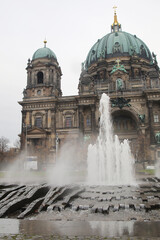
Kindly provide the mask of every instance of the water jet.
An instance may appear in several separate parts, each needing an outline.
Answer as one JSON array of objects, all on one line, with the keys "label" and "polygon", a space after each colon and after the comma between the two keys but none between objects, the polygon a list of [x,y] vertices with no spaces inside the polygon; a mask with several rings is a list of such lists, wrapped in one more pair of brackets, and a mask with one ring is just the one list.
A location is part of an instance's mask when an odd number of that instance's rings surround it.
[{"label": "water jet", "polygon": [[134,168],[134,159],[131,152],[128,140],[125,139],[123,142],[120,142],[118,136],[113,134],[113,131],[110,110],[110,99],[107,95],[103,93],[100,102],[100,109],[99,107],[100,114],[100,123],[99,134],[97,138],[96,143],[92,145],[90,144],[88,148],[87,168],[88,172],[87,180],[88,184],[105,185],[135,185]]}]

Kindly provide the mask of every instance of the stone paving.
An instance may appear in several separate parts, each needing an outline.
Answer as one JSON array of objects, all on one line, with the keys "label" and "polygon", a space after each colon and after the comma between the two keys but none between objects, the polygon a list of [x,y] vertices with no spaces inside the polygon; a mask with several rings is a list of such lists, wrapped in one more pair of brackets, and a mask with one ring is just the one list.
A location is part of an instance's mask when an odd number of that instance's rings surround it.
[{"label": "stone paving", "polygon": [[62,236],[52,236],[54,235],[46,236],[38,236],[20,235],[13,235],[9,236],[3,236],[3,238],[0,238],[0,240],[2,239],[5,240],[106,240],[125,240],[159,240],[160,238],[158,237],[140,237],[115,237],[111,238],[106,237],[92,236],[79,237],[75,236],[74,237]]},{"label": "stone paving", "polygon": [[43,211],[48,213],[53,211],[56,212],[64,212],[69,209],[77,215],[76,212],[86,211],[88,213],[94,215],[98,213],[106,215],[107,214],[111,215],[115,212],[120,212],[128,210],[131,212],[139,213],[143,216],[150,212],[155,210],[159,211],[160,207],[160,179],[153,177],[155,178],[148,178],[144,179],[142,183],[137,186],[83,186],[76,185],[56,187],[57,186],[52,187],[46,184],[28,185],[0,185],[0,217],[8,217],[12,216],[20,219],[24,218],[33,214],[38,214]]},{"label": "stone paving", "polygon": [[[41,228],[43,231],[43,225],[42,220],[52,222],[56,222],[63,231],[59,234],[53,234],[47,235],[45,230],[43,234],[34,233],[30,235],[29,231],[24,234],[0,235],[0,239],[58,239],[129,239],[159,239],[160,231],[160,179],[153,177],[148,177],[141,180],[137,186],[90,186],[82,185],[51,186],[45,183],[32,185],[28,184],[0,184],[0,218],[4,219],[8,218],[21,219],[28,219],[27,228],[34,223],[30,220],[41,221],[41,226],[37,225],[36,229]],[[124,234],[127,228],[119,226],[119,232],[122,232],[123,238],[115,234],[116,237],[108,238],[109,234],[105,237],[98,233],[96,235],[88,231],[87,224],[91,224],[91,221],[104,221],[110,223],[110,221],[116,221],[113,226],[108,225],[108,229],[117,228],[121,220],[133,223],[137,221],[144,222],[159,222],[155,229],[153,224],[152,229],[156,230],[153,235],[149,232],[149,238],[145,237],[147,231],[138,236],[132,237],[129,232],[127,236]],[[82,229],[86,227],[86,236],[80,233],[76,235],[76,228],[78,225],[78,221],[82,224]],[[71,234],[65,233],[66,227],[69,221],[73,227]],[[66,221],[62,228],[61,226],[63,221]],[[22,221],[21,224],[23,230],[24,222]],[[98,227],[98,226],[93,224],[93,228]],[[102,229],[106,227],[102,224]],[[139,227],[135,227],[136,230]]]},{"label": "stone paving", "polygon": [[[92,215],[94,216],[100,214],[106,216],[106,215],[113,216],[118,212],[117,216],[124,212],[127,216],[127,212],[132,213],[131,220],[137,220],[135,215],[140,216],[146,220],[152,216],[151,212],[154,213],[154,220],[160,220],[159,214],[160,204],[160,180],[154,177],[145,179],[137,186],[94,186],[74,185],[55,187],[57,186],[49,186],[48,184],[26,185],[0,185],[0,218],[9,217],[21,219],[24,218],[37,215],[42,212],[46,212],[49,217],[49,213],[55,212],[53,219],[58,220],[58,214],[61,221],[63,217],[67,216],[70,210],[70,215],[77,217],[81,213],[88,216]],[[71,220],[73,220],[72,216]]]}]

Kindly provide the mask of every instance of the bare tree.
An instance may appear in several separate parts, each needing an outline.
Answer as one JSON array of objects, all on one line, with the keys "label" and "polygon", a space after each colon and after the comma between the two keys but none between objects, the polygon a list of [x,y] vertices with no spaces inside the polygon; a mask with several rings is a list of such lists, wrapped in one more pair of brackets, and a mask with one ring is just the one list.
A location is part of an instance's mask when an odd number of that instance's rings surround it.
[{"label": "bare tree", "polygon": [[8,146],[9,140],[6,138],[2,136],[1,138],[0,136],[0,152],[3,153],[7,151],[8,150]]},{"label": "bare tree", "polygon": [[17,139],[14,143],[15,148],[20,149],[21,143],[20,144],[20,139]]}]

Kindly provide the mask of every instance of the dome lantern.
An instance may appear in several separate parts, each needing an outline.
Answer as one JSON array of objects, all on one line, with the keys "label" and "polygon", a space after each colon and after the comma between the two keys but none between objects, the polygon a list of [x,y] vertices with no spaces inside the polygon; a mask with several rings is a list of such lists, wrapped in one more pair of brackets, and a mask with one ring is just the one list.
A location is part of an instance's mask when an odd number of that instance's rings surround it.
[{"label": "dome lantern", "polygon": [[44,48],[46,48],[47,40],[45,38],[44,43]]},{"label": "dome lantern", "polygon": [[111,26],[111,32],[119,32],[117,31],[121,30],[121,24],[119,24],[117,19],[116,8],[118,7],[114,6],[113,9],[114,7],[114,21],[112,25]]}]

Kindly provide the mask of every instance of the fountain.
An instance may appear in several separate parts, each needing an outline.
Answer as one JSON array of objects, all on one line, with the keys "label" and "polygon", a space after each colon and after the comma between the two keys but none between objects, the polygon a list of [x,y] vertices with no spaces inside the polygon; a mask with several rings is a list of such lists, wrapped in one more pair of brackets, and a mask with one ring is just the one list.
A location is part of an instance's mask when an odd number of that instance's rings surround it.
[{"label": "fountain", "polygon": [[95,144],[93,145],[89,145],[88,150],[88,157],[87,161],[88,167],[88,173],[87,180],[88,184],[95,185],[135,185],[134,170],[133,168],[134,164],[134,160],[130,148],[128,140],[125,139],[121,144],[117,135],[114,136],[113,133],[112,125],[110,117],[110,112],[109,103],[110,99],[107,95],[103,93],[100,102],[100,108],[99,110],[101,115],[100,120],[100,126],[99,135]]}]

